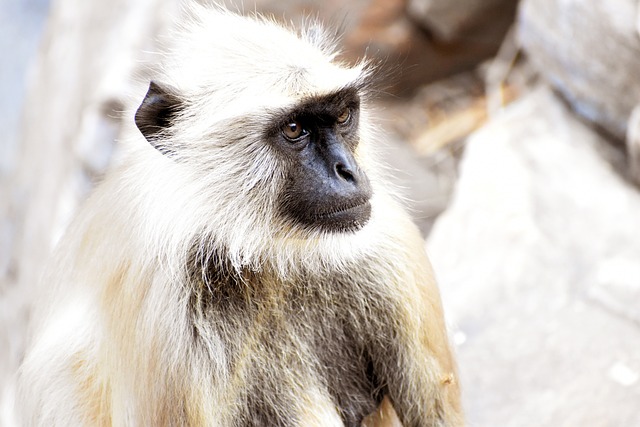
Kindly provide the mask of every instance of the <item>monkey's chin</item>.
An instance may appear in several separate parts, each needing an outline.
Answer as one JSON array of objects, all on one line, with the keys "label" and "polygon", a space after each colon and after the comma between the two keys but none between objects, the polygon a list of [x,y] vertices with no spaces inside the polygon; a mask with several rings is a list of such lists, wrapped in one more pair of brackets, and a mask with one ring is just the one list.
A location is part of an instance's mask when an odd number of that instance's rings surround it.
[{"label": "monkey's chin", "polygon": [[315,228],[325,232],[336,233],[352,233],[361,229],[366,225],[370,218],[372,209],[370,200],[358,205],[325,213],[315,216],[312,225]]}]

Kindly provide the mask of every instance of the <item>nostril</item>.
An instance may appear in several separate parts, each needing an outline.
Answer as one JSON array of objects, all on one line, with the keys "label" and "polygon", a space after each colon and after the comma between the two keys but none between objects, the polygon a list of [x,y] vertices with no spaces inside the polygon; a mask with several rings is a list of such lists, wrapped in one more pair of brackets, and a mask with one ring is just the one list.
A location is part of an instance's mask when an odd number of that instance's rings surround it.
[{"label": "nostril", "polygon": [[356,179],[355,178],[354,172],[347,166],[341,163],[336,163],[334,167],[334,168],[336,175],[348,182],[355,183]]}]

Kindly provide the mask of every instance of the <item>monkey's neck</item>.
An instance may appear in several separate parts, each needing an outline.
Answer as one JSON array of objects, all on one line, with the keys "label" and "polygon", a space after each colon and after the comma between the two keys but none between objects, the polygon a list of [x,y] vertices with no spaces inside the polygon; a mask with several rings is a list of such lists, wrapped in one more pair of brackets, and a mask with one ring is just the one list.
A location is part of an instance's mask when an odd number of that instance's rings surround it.
[{"label": "monkey's neck", "polygon": [[235,307],[245,310],[255,306],[266,307],[283,304],[287,301],[303,301],[311,298],[317,301],[318,293],[328,292],[327,282],[339,281],[341,276],[349,277],[348,266],[340,272],[328,268],[320,272],[313,270],[302,264],[288,270],[286,276],[277,267],[265,262],[254,269],[247,267],[237,268],[223,250],[218,249],[205,254],[201,251],[194,251],[188,259],[187,272],[187,283],[191,283],[190,296],[193,308],[204,311],[215,307],[224,308]]}]

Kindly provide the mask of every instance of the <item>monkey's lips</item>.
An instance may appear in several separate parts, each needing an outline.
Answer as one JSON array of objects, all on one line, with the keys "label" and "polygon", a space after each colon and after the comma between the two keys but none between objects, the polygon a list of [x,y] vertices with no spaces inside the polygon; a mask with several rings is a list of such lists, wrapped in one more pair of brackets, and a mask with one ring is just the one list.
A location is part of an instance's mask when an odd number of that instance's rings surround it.
[{"label": "monkey's lips", "polygon": [[370,218],[371,214],[371,202],[367,199],[359,202],[340,206],[334,208],[323,212],[318,212],[313,215],[314,224],[327,231],[337,232],[356,231],[364,227]]}]

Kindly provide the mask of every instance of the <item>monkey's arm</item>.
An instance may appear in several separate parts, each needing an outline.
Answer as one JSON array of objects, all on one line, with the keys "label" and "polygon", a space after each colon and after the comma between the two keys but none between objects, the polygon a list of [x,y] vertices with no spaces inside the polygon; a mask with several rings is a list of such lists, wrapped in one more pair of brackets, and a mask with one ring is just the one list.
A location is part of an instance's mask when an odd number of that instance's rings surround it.
[{"label": "monkey's arm", "polygon": [[388,323],[392,337],[383,348],[374,351],[373,357],[379,381],[385,388],[404,427],[451,426],[460,426],[464,424],[460,401],[460,394],[455,361],[450,347],[438,288],[423,246],[423,241],[415,226],[411,224],[405,228],[405,234],[397,237],[402,239],[404,256],[393,277],[387,278],[396,296],[394,301],[396,317]]}]

